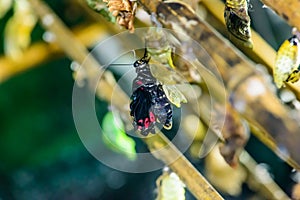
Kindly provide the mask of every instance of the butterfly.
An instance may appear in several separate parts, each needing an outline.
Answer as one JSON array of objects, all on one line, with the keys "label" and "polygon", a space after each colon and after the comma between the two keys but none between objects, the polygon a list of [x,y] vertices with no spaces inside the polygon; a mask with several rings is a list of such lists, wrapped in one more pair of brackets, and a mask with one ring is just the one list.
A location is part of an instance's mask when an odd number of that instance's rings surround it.
[{"label": "butterfly", "polygon": [[251,34],[250,23],[251,20],[248,14],[248,1],[246,0],[226,0],[224,14],[225,21],[228,31],[234,36],[240,40],[243,41],[244,45],[252,49],[253,45],[251,38]]},{"label": "butterfly", "polygon": [[292,37],[287,40],[283,42],[278,51],[276,56],[274,70],[273,74],[274,78],[274,81],[277,87],[280,88],[284,85],[284,82],[289,82],[293,83],[298,81],[300,78],[300,70],[299,66],[300,62],[300,43],[299,39],[297,35],[293,35]]},{"label": "butterfly", "polygon": [[172,113],[173,115],[172,107],[163,89],[162,85],[157,80],[151,73],[149,64],[150,58],[149,54],[145,50],[145,56],[135,62],[133,66],[135,67],[137,75],[135,79],[133,80],[132,89],[133,92],[131,96],[130,109],[130,114],[133,118],[133,125],[136,130],[140,131],[141,134],[146,136],[150,133],[155,134],[155,127],[156,123],[162,124],[164,128],[168,130],[172,128]]}]

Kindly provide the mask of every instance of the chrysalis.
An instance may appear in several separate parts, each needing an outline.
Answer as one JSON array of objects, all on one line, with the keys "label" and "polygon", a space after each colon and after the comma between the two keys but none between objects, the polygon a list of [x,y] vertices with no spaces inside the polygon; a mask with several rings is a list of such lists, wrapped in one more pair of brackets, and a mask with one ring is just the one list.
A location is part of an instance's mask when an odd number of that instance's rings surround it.
[{"label": "chrysalis", "polygon": [[156,62],[150,62],[150,70],[152,74],[162,85],[164,91],[169,101],[177,107],[181,107],[181,103],[187,103],[187,99],[186,98],[178,88],[177,85],[185,82],[183,78],[177,73],[172,69],[161,64]]},{"label": "chrysalis", "polygon": [[300,77],[299,67],[300,61],[300,44],[298,36],[295,33],[292,37],[285,41],[283,43],[280,47],[277,53],[276,60],[275,58],[275,63],[273,75],[274,77],[274,81],[277,87],[280,88],[284,85],[284,82],[289,82],[293,83],[298,81]]},{"label": "chrysalis", "polygon": [[174,104],[177,108],[181,107],[181,103],[187,103],[187,99],[185,97],[175,85],[164,85],[162,86],[165,93],[167,97],[173,105]]},{"label": "chrysalis", "polygon": [[185,187],[184,183],[180,180],[176,173],[172,172],[171,172],[168,170],[164,170],[162,175],[158,178],[156,182],[158,193],[156,200],[185,200]]},{"label": "chrysalis", "polygon": [[251,20],[248,14],[248,1],[246,0],[226,0],[225,7],[224,16],[227,28],[230,33],[237,38],[242,41],[243,41],[244,45],[252,49],[253,45],[251,38],[251,34],[250,23]]},{"label": "chrysalis", "polygon": [[181,106],[181,103],[187,103],[187,99],[185,97],[177,87],[176,84],[181,84],[185,82],[184,78],[174,71],[175,68],[172,57],[172,51],[173,49],[168,40],[166,33],[161,28],[157,27],[155,28],[151,28],[148,32],[146,37],[147,51],[152,58],[149,64],[152,75],[163,85],[163,89],[169,101],[176,106],[179,107]]}]

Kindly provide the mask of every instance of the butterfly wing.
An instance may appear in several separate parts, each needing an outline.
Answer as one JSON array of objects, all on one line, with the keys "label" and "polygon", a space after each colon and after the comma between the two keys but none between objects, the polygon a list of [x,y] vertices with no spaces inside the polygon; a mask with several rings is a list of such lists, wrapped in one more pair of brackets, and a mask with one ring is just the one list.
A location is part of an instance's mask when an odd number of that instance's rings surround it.
[{"label": "butterfly wing", "polygon": [[154,114],[156,117],[157,122],[163,124],[163,127],[168,130],[172,128],[172,108],[170,103],[163,90],[162,85],[158,85],[156,90],[153,91],[154,99],[155,103],[153,108]]},{"label": "butterfly wing", "polygon": [[141,86],[136,89],[133,93],[131,97],[130,110],[130,114],[133,118],[134,122],[133,124],[135,129],[141,131],[142,135],[147,135],[150,133],[155,133],[154,124],[155,126],[156,118],[153,112],[153,102],[151,93],[147,87]]}]

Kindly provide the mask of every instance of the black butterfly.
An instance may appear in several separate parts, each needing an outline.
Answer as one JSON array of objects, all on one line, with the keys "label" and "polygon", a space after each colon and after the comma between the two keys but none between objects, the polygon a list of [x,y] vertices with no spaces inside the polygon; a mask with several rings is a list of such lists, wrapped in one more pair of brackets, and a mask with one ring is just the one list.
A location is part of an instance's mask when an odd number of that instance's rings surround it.
[{"label": "black butterfly", "polygon": [[133,125],[135,129],[140,131],[145,136],[151,133],[155,134],[155,126],[156,122],[162,124],[165,129],[171,129],[172,125],[172,108],[170,103],[163,90],[162,86],[151,73],[149,64],[150,58],[146,51],[144,57],[134,63],[137,75],[133,82],[132,89],[133,93],[131,97],[130,110],[130,114],[133,118]]}]

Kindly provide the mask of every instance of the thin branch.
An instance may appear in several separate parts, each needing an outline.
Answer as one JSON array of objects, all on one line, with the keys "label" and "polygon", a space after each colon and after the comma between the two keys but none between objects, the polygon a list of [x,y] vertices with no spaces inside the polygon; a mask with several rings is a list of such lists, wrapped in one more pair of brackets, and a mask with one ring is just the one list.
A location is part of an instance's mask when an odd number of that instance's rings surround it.
[{"label": "thin branch", "polygon": [[[178,158],[174,162],[169,165],[172,170],[177,173],[179,177],[180,177],[197,199],[222,199],[222,198],[196,169],[192,165],[176,148],[168,139],[161,134],[157,134],[153,137],[145,139],[145,140],[148,145],[151,152],[156,152],[155,156],[168,164],[169,164],[170,158]],[[60,46],[71,58],[81,64],[85,60],[84,65],[85,69],[92,72],[96,68],[99,69],[98,63],[90,56],[88,56],[88,52],[85,48],[73,35],[54,13],[44,4],[38,0],[30,0],[35,10],[42,20],[47,16],[53,16],[53,23],[45,25],[46,29],[54,33],[57,37],[57,41]],[[113,86],[104,80],[100,80],[99,84],[101,88],[106,88],[107,95],[99,94],[106,99],[104,100],[110,101],[113,89],[116,90],[116,85]],[[122,110],[128,102],[128,97],[120,90],[121,94],[118,92],[120,101],[114,101],[116,107]],[[88,73],[88,78],[94,79],[93,73]],[[164,147],[169,144],[169,148]],[[160,150],[163,146],[165,150]],[[97,90],[98,94],[101,90]],[[94,69],[88,69],[91,67]]]},{"label": "thin branch", "polygon": [[[17,59],[12,59],[8,57],[0,57],[0,83],[5,81],[17,74],[23,72],[39,65],[40,63],[45,62],[56,57],[63,55],[63,50],[54,42],[52,43],[38,42],[32,45]],[[76,27],[73,31],[77,39],[86,46],[91,46],[98,40],[105,36],[105,26],[102,24],[92,24],[85,26],[80,26]]]},{"label": "thin branch", "polygon": [[257,191],[258,190],[264,197],[268,199],[279,200],[288,200],[290,199],[272,178],[268,171],[264,168],[261,166],[259,167],[255,160],[251,157],[246,150],[243,150],[239,158],[240,161],[249,173],[248,183],[252,189],[253,182],[254,184],[255,182],[255,186],[253,189]]}]

